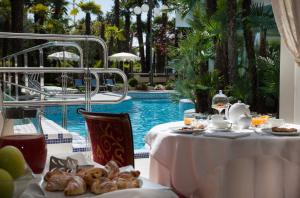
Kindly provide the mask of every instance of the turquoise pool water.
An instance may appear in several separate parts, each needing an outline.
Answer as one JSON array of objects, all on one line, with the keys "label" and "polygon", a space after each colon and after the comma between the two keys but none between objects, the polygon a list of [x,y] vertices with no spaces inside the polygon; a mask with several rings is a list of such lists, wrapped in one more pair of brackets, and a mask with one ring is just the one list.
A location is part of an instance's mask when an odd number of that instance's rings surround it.
[{"label": "turquoise pool water", "polygon": [[[129,113],[130,115],[133,130],[134,144],[135,149],[140,149],[144,147],[144,137],[147,132],[154,126],[163,123],[173,121],[178,121],[183,119],[183,113],[180,109],[178,103],[175,103],[168,99],[133,99],[117,104],[107,105],[93,105],[91,109],[95,112],[124,113],[123,112]],[[77,114],[76,111],[79,107],[85,107],[83,106],[68,106],[68,131],[75,132],[85,137],[86,131],[85,124],[84,120],[81,115]],[[45,111],[45,116],[50,119],[61,125],[61,107],[47,107]]]}]

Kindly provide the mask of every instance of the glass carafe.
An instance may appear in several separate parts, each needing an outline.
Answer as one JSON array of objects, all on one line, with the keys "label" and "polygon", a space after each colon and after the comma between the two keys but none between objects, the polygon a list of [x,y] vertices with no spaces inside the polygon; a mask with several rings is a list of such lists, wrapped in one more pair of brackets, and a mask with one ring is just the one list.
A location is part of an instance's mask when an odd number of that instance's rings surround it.
[{"label": "glass carafe", "polygon": [[47,149],[45,140],[43,132],[41,125],[41,114],[39,109],[30,107],[2,107],[1,113],[3,124],[0,139],[0,148],[9,145],[17,147],[22,153],[27,163],[33,172],[33,173],[38,174],[42,173],[44,169],[47,155]]},{"label": "glass carafe", "polygon": [[220,115],[221,113],[224,109],[228,108],[229,104],[229,100],[227,96],[221,92],[223,91],[221,90],[219,90],[219,93],[215,95],[212,99],[212,108],[217,110],[219,113]]}]

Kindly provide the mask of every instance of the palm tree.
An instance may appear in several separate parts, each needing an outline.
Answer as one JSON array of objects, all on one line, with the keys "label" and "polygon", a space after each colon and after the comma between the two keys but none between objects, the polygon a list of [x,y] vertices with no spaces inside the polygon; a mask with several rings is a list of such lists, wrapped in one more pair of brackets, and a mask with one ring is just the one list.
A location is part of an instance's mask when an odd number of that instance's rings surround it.
[{"label": "palm tree", "polygon": [[78,6],[79,6],[82,11],[86,13],[85,22],[85,33],[86,35],[90,35],[91,33],[91,14],[95,14],[96,15],[100,13],[101,13],[101,6],[97,4],[93,1],[91,1],[84,3],[85,2],[80,2]]},{"label": "palm tree", "polygon": [[229,82],[231,85],[233,84],[235,79],[236,79],[236,72],[237,58],[237,54],[236,35],[236,22],[237,4],[236,0],[227,0],[228,20],[227,28],[228,26],[228,70],[229,68],[228,74],[229,78]]},{"label": "palm tree", "polygon": [[36,33],[45,33],[44,24],[47,18],[48,12],[49,14],[48,2],[49,1],[45,2],[43,0],[39,1],[34,1],[31,5],[29,9],[29,12],[34,14],[34,23],[35,21],[34,29]]},{"label": "palm tree", "polygon": [[[149,71],[149,69],[146,64],[145,57],[144,49],[143,32],[143,25],[141,17],[141,15],[136,15],[136,23],[137,35],[139,46],[139,54],[141,58],[141,60],[142,72],[144,73]],[[142,6],[143,2],[142,0],[138,0],[138,6]]]},{"label": "palm tree", "polygon": [[51,0],[50,3],[51,1],[51,5],[52,17],[53,19],[58,20],[62,19],[64,14],[67,14],[67,7],[69,3],[69,2],[65,0]]},{"label": "palm tree", "polygon": [[[1,6],[0,13],[0,17],[1,15],[4,19],[3,23],[0,24],[2,28],[1,27],[1,31],[8,32],[10,31],[10,18],[11,12],[10,1],[8,0],[4,0],[0,2],[0,8]],[[1,39],[2,41],[2,57],[3,57],[7,56],[8,52],[8,40],[6,39]]]},{"label": "palm tree", "polygon": [[116,40],[122,41],[126,40],[125,39],[123,30],[118,28],[115,26],[106,26],[105,31],[105,38],[109,44],[109,54],[112,54],[114,43],[113,41],[118,41]]},{"label": "palm tree", "polygon": [[242,3],[243,12],[242,13],[243,20],[242,24],[243,28],[244,38],[246,50],[248,62],[249,74],[249,80],[251,81],[252,103],[253,110],[257,110],[257,96],[258,98],[257,91],[257,85],[258,87],[257,79],[256,58],[254,47],[254,44],[253,33],[249,24],[248,16],[249,16],[251,9],[251,0],[243,0]]},{"label": "palm tree", "polygon": [[149,0],[148,2],[149,6],[149,10],[147,16],[147,24],[146,45],[146,66],[145,68],[147,72],[154,72],[150,70],[153,69],[152,56],[151,51],[153,54],[151,47],[152,49],[152,44],[153,40],[152,35],[152,13],[154,6],[154,0]]},{"label": "palm tree", "polygon": [[[23,32],[24,11],[24,0],[10,0],[11,10],[11,29],[9,29],[13,32]],[[21,49],[22,45],[22,41],[21,43],[20,40],[16,39],[14,41],[13,39],[12,45],[13,49]]]}]

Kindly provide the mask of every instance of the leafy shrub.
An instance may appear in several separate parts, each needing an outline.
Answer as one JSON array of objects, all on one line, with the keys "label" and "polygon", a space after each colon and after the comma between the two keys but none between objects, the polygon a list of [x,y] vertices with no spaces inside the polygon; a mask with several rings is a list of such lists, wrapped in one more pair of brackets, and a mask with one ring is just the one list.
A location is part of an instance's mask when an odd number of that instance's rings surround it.
[{"label": "leafy shrub", "polygon": [[138,81],[134,78],[130,78],[128,81],[128,84],[132,87],[136,87],[138,85]]},{"label": "leafy shrub", "polygon": [[166,90],[166,89],[163,85],[159,84],[155,86],[154,89],[155,90]]},{"label": "leafy shrub", "polygon": [[136,85],[136,90],[147,91],[148,90],[148,86],[144,83],[139,83],[141,84]]},{"label": "leafy shrub", "polygon": [[165,86],[165,89],[168,90],[173,90],[175,87],[175,82],[173,80],[169,80],[169,82],[168,80]]}]

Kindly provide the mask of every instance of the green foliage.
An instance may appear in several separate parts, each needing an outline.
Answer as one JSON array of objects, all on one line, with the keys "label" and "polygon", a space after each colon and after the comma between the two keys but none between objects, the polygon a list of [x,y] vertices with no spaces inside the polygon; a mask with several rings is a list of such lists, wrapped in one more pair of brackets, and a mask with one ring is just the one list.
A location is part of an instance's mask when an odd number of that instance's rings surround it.
[{"label": "green foliage", "polygon": [[266,97],[277,98],[278,98],[279,94],[279,83],[280,79],[279,75],[280,69],[280,54],[279,50],[275,50],[270,52],[268,57],[259,57],[257,58],[258,66],[258,78],[260,79],[259,84],[259,90],[262,96]]},{"label": "green foliage", "polygon": [[147,91],[148,89],[148,87],[146,83],[141,83],[137,85],[136,86],[136,90]]},{"label": "green foliage", "polygon": [[78,5],[78,7],[80,7],[82,11],[86,13],[88,12],[94,14],[100,14],[101,12],[101,6],[97,4],[93,1],[83,2],[82,0]]},{"label": "green foliage", "polygon": [[70,11],[70,15],[75,16],[77,16],[79,12],[78,8],[74,8]]},{"label": "green foliage", "polygon": [[134,87],[139,84],[138,83],[137,79],[136,79],[133,77],[128,80],[128,84],[132,87]]},{"label": "green foliage", "polygon": [[49,11],[49,8],[43,4],[39,3],[37,4],[32,6],[29,10],[30,13],[37,14],[41,16],[42,16],[46,15]]},{"label": "green foliage", "polygon": [[101,68],[103,63],[102,64],[102,60],[96,60],[96,62],[94,66],[92,67],[97,68]]},{"label": "green foliage", "polygon": [[110,41],[111,39],[116,40],[122,41],[125,40],[124,31],[123,29],[119,29],[119,28],[113,25],[114,26],[107,26],[105,30],[105,36],[106,40]]}]

